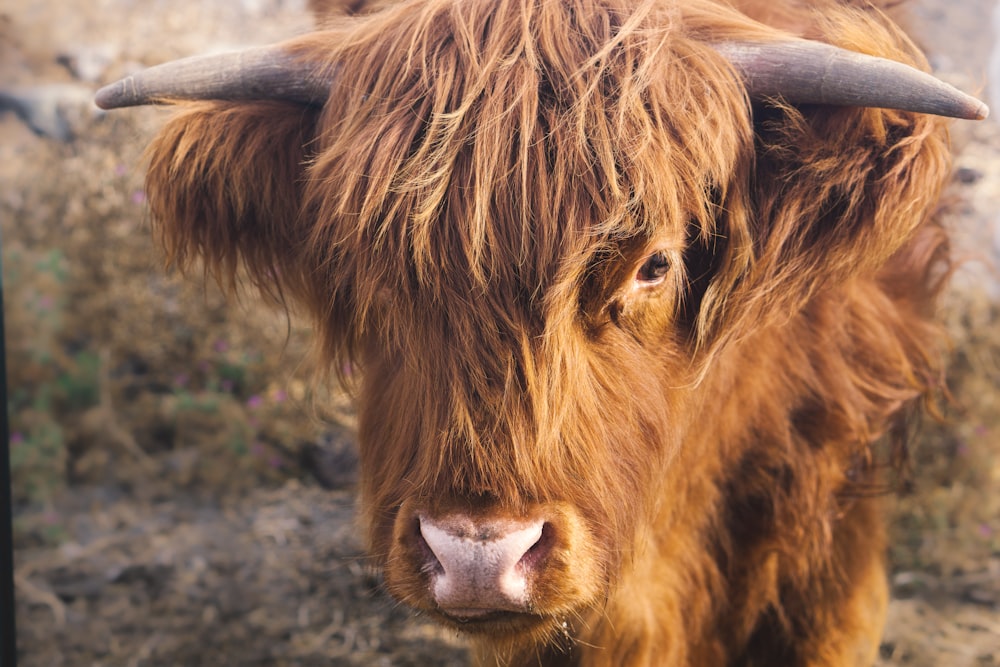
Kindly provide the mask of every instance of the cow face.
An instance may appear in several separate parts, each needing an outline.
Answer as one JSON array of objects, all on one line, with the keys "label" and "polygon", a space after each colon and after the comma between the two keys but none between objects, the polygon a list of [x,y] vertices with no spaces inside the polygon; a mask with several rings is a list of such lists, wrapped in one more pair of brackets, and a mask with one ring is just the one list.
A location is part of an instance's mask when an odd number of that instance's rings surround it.
[{"label": "cow face", "polygon": [[[680,34],[625,29],[626,15],[580,16],[558,2],[538,9],[554,15],[524,28],[513,7],[478,7],[493,16],[455,16],[463,10],[425,11],[418,35],[404,22],[337,54],[344,94],[332,95],[318,122],[315,149],[303,178],[302,210],[308,221],[301,262],[312,268],[307,301],[321,324],[329,358],[349,361],[358,374],[363,497],[371,546],[393,595],[468,631],[496,634],[557,630],[572,613],[600,602],[619,572],[644,548],[639,538],[670,491],[666,470],[686,431],[694,338],[689,245],[705,251],[729,224],[725,210],[739,208],[738,172],[753,148],[744,91],[718,53]],[[386,47],[400,40],[418,40],[409,51]],[[568,27],[558,36],[543,34],[549,22]]]}]

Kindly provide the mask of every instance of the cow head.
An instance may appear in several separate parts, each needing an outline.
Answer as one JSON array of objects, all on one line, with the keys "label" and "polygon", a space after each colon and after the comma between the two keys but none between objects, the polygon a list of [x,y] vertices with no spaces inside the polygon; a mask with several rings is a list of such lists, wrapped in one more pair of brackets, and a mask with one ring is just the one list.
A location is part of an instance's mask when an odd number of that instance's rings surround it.
[{"label": "cow head", "polygon": [[[524,2],[416,1],[244,56],[235,78],[218,81],[218,60],[188,62],[177,86],[177,67],[105,90],[104,106],[186,98],[223,100],[192,104],[168,124],[150,149],[149,198],[160,234],[174,262],[200,257],[225,282],[235,284],[239,268],[261,290],[302,306],[314,321],[325,367],[352,370],[360,407],[361,488],[370,547],[394,596],[457,627],[494,636],[551,636],[585,609],[599,607],[617,580],[686,517],[687,508],[712,503],[677,460],[741,424],[713,422],[712,395],[746,378],[711,379],[726,350],[775,317],[788,317],[822,281],[834,281],[890,255],[908,234],[890,223],[904,209],[928,208],[938,191],[921,191],[921,171],[945,159],[941,141],[910,142],[938,121],[911,112],[828,106],[884,106],[965,116],[983,115],[982,106],[944,86],[911,68],[795,39],[715,3]],[[896,58],[912,58],[909,46],[874,18],[859,19],[869,44]],[[852,41],[831,21],[826,41]],[[884,82],[882,70],[907,81],[899,90]]]}]

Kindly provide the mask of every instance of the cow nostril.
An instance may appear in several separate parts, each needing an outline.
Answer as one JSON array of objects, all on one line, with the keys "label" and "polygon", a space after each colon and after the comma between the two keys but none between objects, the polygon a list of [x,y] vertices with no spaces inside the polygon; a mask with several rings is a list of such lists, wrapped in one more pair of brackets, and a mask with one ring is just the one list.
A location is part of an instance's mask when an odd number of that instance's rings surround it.
[{"label": "cow nostril", "polygon": [[424,536],[421,527],[421,523],[419,518],[415,518],[412,525],[411,538],[415,546],[421,557],[422,566],[421,571],[428,573],[443,573],[444,569],[438,558]]},{"label": "cow nostril", "polygon": [[523,571],[530,571],[539,569],[541,565],[551,552],[554,546],[555,540],[555,529],[551,522],[545,522],[542,527],[541,534],[537,541],[525,552],[518,562],[517,567]]}]

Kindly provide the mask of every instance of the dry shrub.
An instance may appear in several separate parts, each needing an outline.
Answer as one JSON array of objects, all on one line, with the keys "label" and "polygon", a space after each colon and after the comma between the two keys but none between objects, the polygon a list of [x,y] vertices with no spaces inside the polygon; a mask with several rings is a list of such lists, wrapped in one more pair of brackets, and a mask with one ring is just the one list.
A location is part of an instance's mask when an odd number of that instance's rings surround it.
[{"label": "dry shrub", "polygon": [[4,269],[15,504],[47,501],[68,484],[104,483],[168,494],[171,488],[203,486],[219,493],[301,476],[300,447],[315,442],[326,426],[311,405],[344,406],[342,396],[327,395],[317,401],[307,359],[307,333],[292,327],[286,314],[255,305],[255,298],[228,304],[214,286],[163,271],[162,258],[149,236],[142,183],[141,141],[163,117],[163,111],[97,118],[85,128],[85,139],[65,145],[31,135],[11,117],[0,123],[3,162],[0,216],[3,220]]}]

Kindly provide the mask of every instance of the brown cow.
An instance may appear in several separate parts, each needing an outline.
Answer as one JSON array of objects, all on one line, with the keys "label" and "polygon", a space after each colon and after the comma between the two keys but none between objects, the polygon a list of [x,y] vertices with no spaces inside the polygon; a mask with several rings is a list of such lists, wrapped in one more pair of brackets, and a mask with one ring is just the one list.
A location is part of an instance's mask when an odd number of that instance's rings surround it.
[{"label": "brown cow", "polygon": [[906,416],[941,385],[941,333],[931,320],[932,301],[948,268],[947,239],[933,214],[950,162],[943,116],[984,117],[986,107],[918,71],[927,63],[882,12],[863,3],[721,0],[411,0],[368,15],[328,22],[325,30],[241,56],[182,61],[103,89],[98,100],[106,107],[195,98],[151,145],[147,187],[157,229],[172,261],[184,267],[199,259],[227,286],[246,280],[280,301],[298,305],[315,323],[324,368],[353,367],[360,414],[361,492],[370,548],[396,598],[473,637],[483,665],[862,666],[874,661],[886,604],[885,541],[877,496],[885,463],[871,443],[883,439],[902,455]]}]

